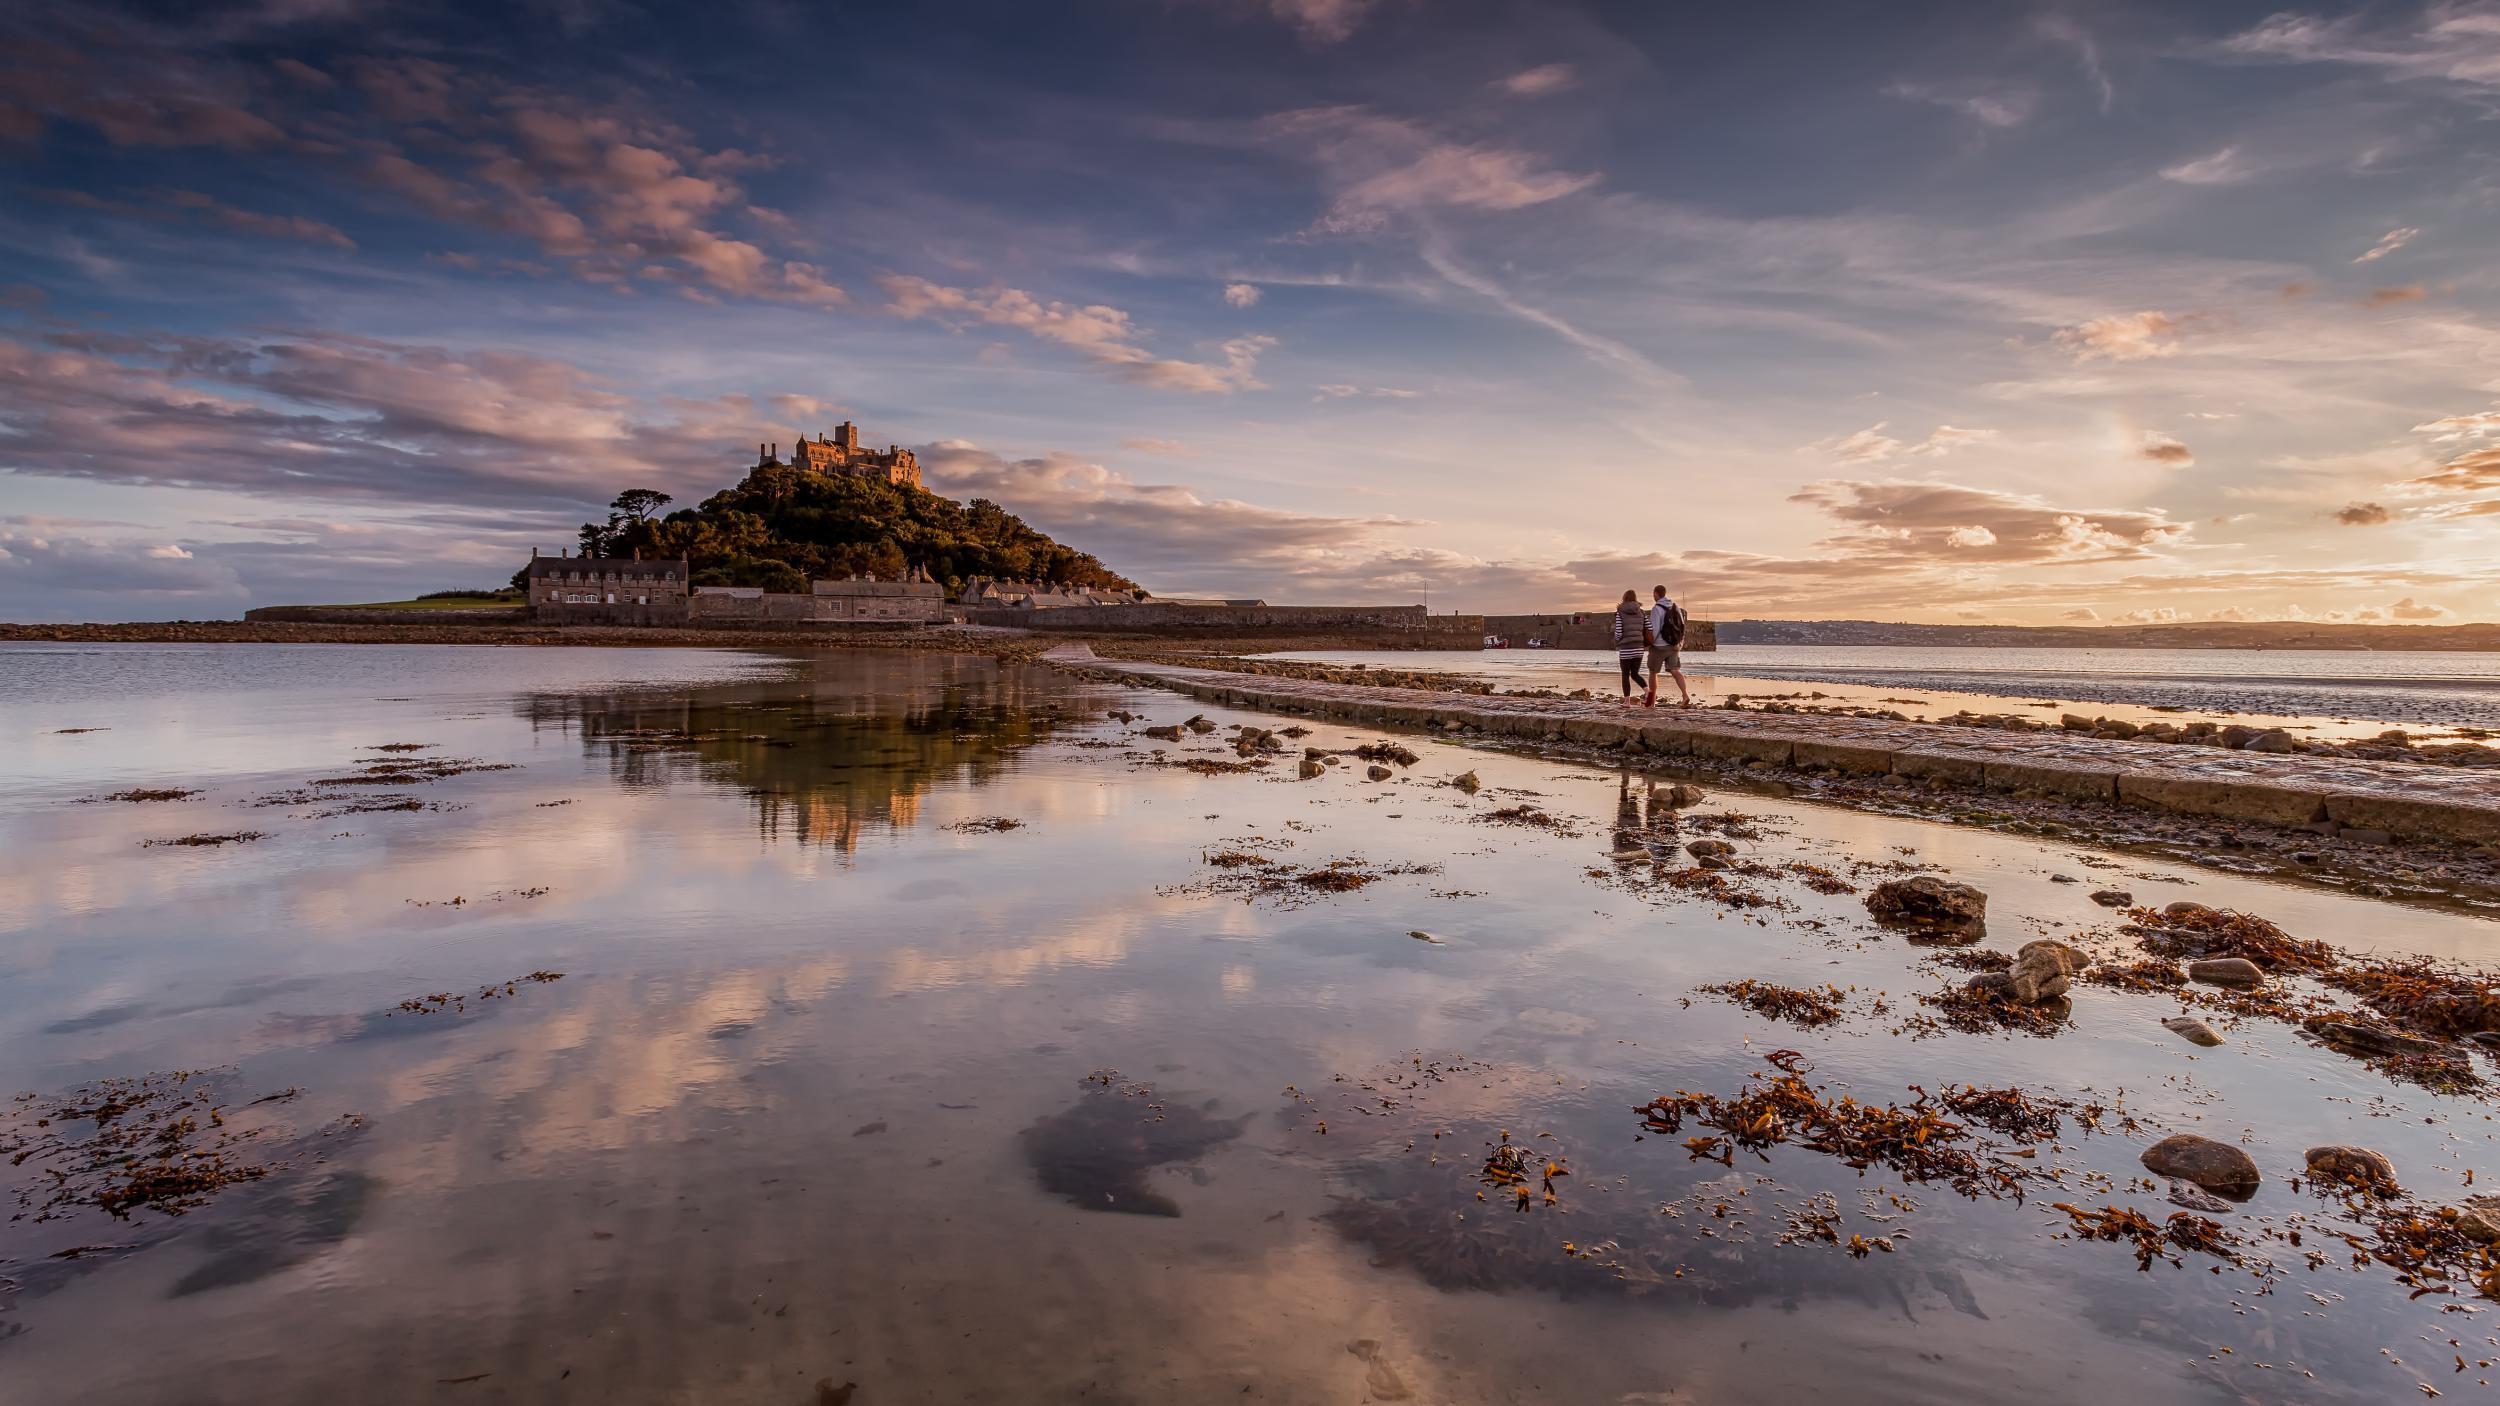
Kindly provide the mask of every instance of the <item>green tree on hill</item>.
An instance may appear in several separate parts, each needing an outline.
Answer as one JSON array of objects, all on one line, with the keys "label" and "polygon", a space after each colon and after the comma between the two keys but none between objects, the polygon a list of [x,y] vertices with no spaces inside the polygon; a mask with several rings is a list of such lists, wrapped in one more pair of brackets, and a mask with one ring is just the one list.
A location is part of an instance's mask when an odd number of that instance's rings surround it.
[{"label": "green tree on hill", "polygon": [[606,524],[584,524],[581,542],[585,555],[685,558],[693,584],[750,586],[804,592],[809,580],[871,573],[894,580],[919,567],[952,588],[974,575],[1029,580],[1076,588],[1132,589],[1134,584],[1089,554],[1058,543],[993,502],[977,498],[966,505],[920,489],[867,478],[808,471],[777,463],[758,466],[740,482],[691,508],[656,517],[667,496],[639,488],[620,494]]}]

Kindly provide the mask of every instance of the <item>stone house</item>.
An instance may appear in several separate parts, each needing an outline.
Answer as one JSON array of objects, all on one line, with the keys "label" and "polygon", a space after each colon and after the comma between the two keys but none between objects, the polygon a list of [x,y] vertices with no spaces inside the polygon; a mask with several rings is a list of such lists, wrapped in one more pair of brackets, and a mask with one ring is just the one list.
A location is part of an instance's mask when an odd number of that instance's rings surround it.
[{"label": "stone house", "polygon": [[[813,472],[878,479],[894,484],[922,488],[921,470],[912,451],[893,444],[881,453],[861,446],[856,425],[846,420],[830,435],[820,434],[812,441],[803,438],[794,445],[790,466]],[[759,445],[758,469],[781,464],[778,444]]]},{"label": "stone house", "polygon": [[652,560],[613,558],[575,558],[566,553],[550,559],[534,552],[526,572],[527,605],[534,619],[606,623],[675,624],[686,620],[690,591],[688,563],[684,559]]}]

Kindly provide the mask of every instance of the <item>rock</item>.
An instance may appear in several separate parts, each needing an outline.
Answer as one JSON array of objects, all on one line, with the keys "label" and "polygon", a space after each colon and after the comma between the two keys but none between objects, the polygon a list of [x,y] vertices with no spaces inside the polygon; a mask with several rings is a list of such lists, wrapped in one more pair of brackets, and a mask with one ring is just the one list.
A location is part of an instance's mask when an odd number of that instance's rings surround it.
[{"label": "rock", "polygon": [[1310,779],[1323,775],[1327,769],[1320,760],[1306,757],[1299,764],[1299,775],[1301,779]]},{"label": "rock", "polygon": [[2069,975],[2077,974],[2092,961],[2090,955],[2078,947],[2053,939],[2037,939],[2018,948],[2016,955],[2018,959],[2024,954],[2040,949],[2056,953],[2062,962],[2064,971]]},{"label": "rock", "polygon": [[1638,862],[1653,858],[1647,849],[1636,846],[1613,850],[1609,857],[1611,861],[1620,864]]},{"label": "rock", "polygon": [[2071,977],[2079,967],[2055,944],[2035,943],[2023,948],[2006,974],[2009,991],[2013,998],[2025,1004],[2035,1004],[2064,994],[2069,986]]},{"label": "rock", "polygon": [[2074,876],[2063,874],[2054,874],[2050,876],[2053,883],[2069,885],[2077,884],[2081,881]]},{"label": "rock", "polygon": [[2136,738],[2142,730],[2137,724],[2120,719],[2106,719],[2101,722],[2099,729],[2102,734],[2109,737],[2125,740]]},{"label": "rock", "polygon": [[2188,1016],[2176,1016],[2163,1019],[2161,1023],[2167,1029],[2196,1045],[2204,1047],[2215,1047],[2224,1043],[2222,1037],[2203,1021]]},{"label": "rock", "polygon": [[2243,748],[2251,740],[2259,735],[2261,730],[2241,725],[2233,724],[2222,728],[2220,734],[2222,746],[2233,748]]},{"label": "rock", "polygon": [[1883,881],[1864,900],[1869,912],[1882,921],[1974,931],[1984,927],[1987,896],[1977,888],[1926,875]]},{"label": "rock", "polygon": [[1182,728],[1177,725],[1143,728],[1144,735],[1155,738],[1176,741],[1182,737]]},{"label": "rock", "polygon": [[2162,911],[2167,916],[2174,918],[2191,918],[2215,912],[2208,906],[2189,901],[2181,900],[2166,905]]},{"label": "rock", "polygon": [[1384,781],[1390,779],[1393,773],[1390,767],[1378,764],[1373,764],[1368,767],[1366,772],[1367,778],[1373,781]]},{"label": "rock", "polygon": [[2260,733],[2243,743],[2243,750],[2264,753],[2287,753],[2299,750],[2296,740],[2287,732],[2281,729],[2271,729]]},{"label": "rock", "polygon": [[2101,906],[2109,908],[2121,908],[2133,906],[2134,898],[2131,892],[2111,889],[2096,891],[2090,895],[2092,901]]},{"label": "rock", "polygon": [[1731,856],[1736,852],[1734,846],[1725,840],[1704,839],[1691,842],[1685,847],[1688,853],[1698,860],[1715,857],[1723,859]]},{"label": "rock", "polygon": [[2192,1134],[2179,1134],[2164,1139],[2143,1151],[2141,1163],[2157,1175],[2178,1178],[2219,1195],[2243,1198],[2254,1192],[2261,1182],[2261,1174],[2252,1157],[2239,1147]]},{"label": "rock", "polygon": [[1699,788],[1678,782],[1660,790],[1655,794],[1671,808],[1680,809],[1701,803],[1707,797]]},{"label": "rock", "polygon": [[2458,1229],[2469,1238],[2485,1244],[2500,1243],[2500,1197],[2484,1195],[2469,1198],[2464,1206],[2453,1208],[2453,1216]]},{"label": "rock", "polygon": [[2392,836],[2386,830],[2357,827],[2345,827],[2337,831],[2337,838],[2349,843],[2384,846],[2392,843]]},{"label": "rock", "polygon": [[2324,1145],[2307,1149],[2304,1154],[2304,1160],[2311,1177],[2390,1192],[2398,1190],[2398,1182],[2392,1162],[2384,1155],[2372,1149],[2353,1145]]},{"label": "rock", "polygon": [[2200,959],[2186,964],[2190,981],[2240,989],[2254,989],[2264,984],[2264,971],[2249,959],[2235,957]]},{"label": "rock", "polygon": [[1471,770],[1452,779],[1450,784],[1464,792],[1472,794],[1480,788],[1481,783],[1475,772]]},{"label": "rock", "polygon": [[2303,1022],[2304,1028],[2328,1045],[2343,1051],[2367,1057],[2387,1057],[2437,1053],[2445,1047],[2438,1042],[2355,1022],[2313,1017]]},{"label": "rock", "polygon": [[2171,1180],[2168,1184],[2167,1198],[2171,1203],[2206,1214],[2229,1213],[2237,1208],[2232,1203],[2215,1196],[2185,1181]]},{"label": "rock", "polygon": [[2006,972],[1983,972],[1973,976],[1966,981],[1964,989],[2005,999],[2014,999],[2012,977]]},{"label": "rock", "polygon": [[2064,730],[2076,732],[2092,732],[2096,726],[2095,721],[2072,713],[2061,714],[2060,725]]},{"label": "rock", "polygon": [[1202,715],[1196,715],[1185,721],[1184,725],[1193,733],[1203,734],[1215,731],[1217,725]]}]

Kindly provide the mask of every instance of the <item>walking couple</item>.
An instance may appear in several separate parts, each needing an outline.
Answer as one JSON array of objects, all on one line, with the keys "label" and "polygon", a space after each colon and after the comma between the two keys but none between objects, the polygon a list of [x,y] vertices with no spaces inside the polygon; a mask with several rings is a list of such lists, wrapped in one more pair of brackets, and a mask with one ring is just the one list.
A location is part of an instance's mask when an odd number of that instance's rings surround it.
[{"label": "walking couple", "polygon": [[1680,648],[1686,634],[1687,613],[1668,597],[1665,585],[1653,587],[1653,603],[1646,608],[1640,606],[1636,591],[1626,590],[1611,623],[1618,650],[1623,694],[1628,703],[1635,687],[1644,684],[1642,667],[1645,661],[1648,669],[1643,706],[1656,707],[1659,673],[1673,675],[1684,706],[1691,706],[1690,690],[1681,667]]}]

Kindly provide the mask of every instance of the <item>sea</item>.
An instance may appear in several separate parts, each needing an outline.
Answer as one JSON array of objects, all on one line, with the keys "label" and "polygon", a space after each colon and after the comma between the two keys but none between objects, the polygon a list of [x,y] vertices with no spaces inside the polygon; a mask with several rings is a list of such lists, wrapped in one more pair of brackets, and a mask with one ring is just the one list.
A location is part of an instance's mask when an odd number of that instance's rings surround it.
[{"label": "sea", "polygon": [[[2424,1293],[2338,1236],[2364,1234],[2340,1202],[2295,1185],[2307,1146],[2365,1142],[2432,1199],[2500,1171],[2487,1098],[2402,1082],[2254,1018],[2202,1049],[2164,1029],[2180,998],[2085,985],[2046,1030],[1957,1029],[1928,1001],[1966,979],[1945,947],[1873,923],[1862,896],[1883,879],[1926,873],[1983,889],[1991,948],[2052,936],[2113,953],[2133,942],[2093,891],[2245,910],[2352,949],[2489,961],[2490,920],[2027,837],[1847,810],[1709,781],[1681,805],[1668,776],[1215,707],[988,657],[897,651],[3,644],[0,659],[0,1398],[13,1402],[1365,1402],[2377,1402],[2486,1394],[2491,1330],[2470,1285]],[[1986,1164],[2026,1175],[1965,1185],[1786,1138],[1739,1147],[1641,1112],[1679,1094],[1737,1099],[1790,1078],[1828,1100],[1904,1108],[1969,1087],[2020,1090],[2059,1116],[2033,1142],[1981,1131]],[[2175,1131],[2231,1141],[2264,1170],[2254,1197],[2211,1214],[2246,1246],[2239,1258],[2090,1238],[2077,1214],[2179,1212],[2137,1157]],[[1822,993],[1839,1017],[1810,1026],[1758,1013],[1722,988],[1750,980]],[[1660,881],[1690,840],[1732,843],[1739,894]],[[1302,748],[1406,747],[1383,780],[1351,756],[1299,780]],[[1236,726],[1296,729],[1273,755],[1232,746]],[[1990,673],[2014,698],[2063,660]],[[2234,685],[2173,655],[2179,688]],[[1484,668],[1585,668],[1520,654]],[[1877,666],[1859,654],[1788,681]]]}]

